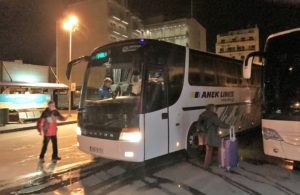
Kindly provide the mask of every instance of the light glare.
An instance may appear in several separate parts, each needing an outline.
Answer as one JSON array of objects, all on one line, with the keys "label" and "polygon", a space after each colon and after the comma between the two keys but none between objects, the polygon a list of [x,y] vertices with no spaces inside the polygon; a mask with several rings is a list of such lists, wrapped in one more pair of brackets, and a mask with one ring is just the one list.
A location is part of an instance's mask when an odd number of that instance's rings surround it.
[{"label": "light glare", "polygon": [[75,31],[75,30],[78,25],[78,19],[77,17],[72,15],[72,16],[69,17],[63,24],[63,28],[68,31]]},{"label": "light glare", "polygon": [[122,132],[120,136],[120,140],[124,141],[135,142],[139,142],[141,140],[141,136],[140,132]]},{"label": "light glare", "polygon": [[129,157],[130,158],[134,157],[134,153],[132,152],[125,152],[124,156],[125,154],[125,157]]},{"label": "light glare", "polygon": [[77,127],[76,130],[77,135],[81,135],[82,134],[81,129],[80,127]]}]

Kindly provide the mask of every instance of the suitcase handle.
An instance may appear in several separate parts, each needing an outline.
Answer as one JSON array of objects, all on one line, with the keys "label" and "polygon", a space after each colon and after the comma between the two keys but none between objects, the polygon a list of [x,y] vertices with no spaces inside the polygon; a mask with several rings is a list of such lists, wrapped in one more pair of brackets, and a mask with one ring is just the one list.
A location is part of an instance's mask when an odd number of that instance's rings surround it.
[{"label": "suitcase handle", "polygon": [[236,140],[235,129],[235,128],[232,124],[229,129],[229,133],[230,139],[231,140],[235,141]]}]

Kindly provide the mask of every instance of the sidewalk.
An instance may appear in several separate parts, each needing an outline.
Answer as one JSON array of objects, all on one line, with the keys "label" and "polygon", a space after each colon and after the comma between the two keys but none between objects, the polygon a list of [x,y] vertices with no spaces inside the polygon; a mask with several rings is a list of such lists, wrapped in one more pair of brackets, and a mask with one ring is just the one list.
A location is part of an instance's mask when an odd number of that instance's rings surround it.
[{"label": "sidewalk", "polygon": [[[0,134],[5,133],[15,132],[18,131],[27,130],[36,129],[36,121],[27,121],[29,122],[21,123],[11,123],[7,124],[4,126],[0,126]],[[77,122],[77,110],[71,112],[71,114],[73,116],[69,117],[66,121],[58,121],[58,126],[63,125],[75,123]],[[63,116],[68,116],[68,110],[60,110],[61,114],[65,115]]]}]

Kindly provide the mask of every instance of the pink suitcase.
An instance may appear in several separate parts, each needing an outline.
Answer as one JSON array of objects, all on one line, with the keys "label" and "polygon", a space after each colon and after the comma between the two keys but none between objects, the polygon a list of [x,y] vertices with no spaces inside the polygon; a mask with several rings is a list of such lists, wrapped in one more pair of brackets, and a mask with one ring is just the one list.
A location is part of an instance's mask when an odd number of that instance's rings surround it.
[{"label": "pink suitcase", "polygon": [[237,167],[239,159],[238,154],[238,147],[235,134],[235,130],[233,126],[231,126],[229,130],[229,138],[222,138],[221,142],[220,161],[220,167],[226,168],[227,171],[230,171],[232,168]]}]

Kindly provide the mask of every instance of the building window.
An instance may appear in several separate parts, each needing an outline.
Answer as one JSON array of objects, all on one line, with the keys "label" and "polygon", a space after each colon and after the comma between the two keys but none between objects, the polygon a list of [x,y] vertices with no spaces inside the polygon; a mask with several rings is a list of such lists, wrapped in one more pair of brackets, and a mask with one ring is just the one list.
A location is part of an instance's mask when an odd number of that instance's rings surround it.
[{"label": "building window", "polygon": [[225,43],[225,40],[223,39],[222,38],[221,43]]},{"label": "building window", "polygon": [[249,50],[255,50],[255,45],[251,45],[250,47],[249,45]]},{"label": "building window", "polygon": [[245,37],[243,37],[242,36],[241,41],[245,41]]},{"label": "building window", "polygon": [[116,42],[118,39],[114,36],[110,36],[111,43],[112,42]]},{"label": "building window", "polygon": [[249,40],[254,40],[254,38],[255,37],[251,36],[250,35]]},{"label": "building window", "polygon": [[220,53],[223,53],[224,52],[224,48],[220,48]]},{"label": "building window", "polygon": [[235,51],[236,50],[235,47],[230,47],[226,50],[229,52]]},{"label": "building window", "polygon": [[116,23],[112,22],[110,22],[110,26],[114,29],[116,28]]}]

